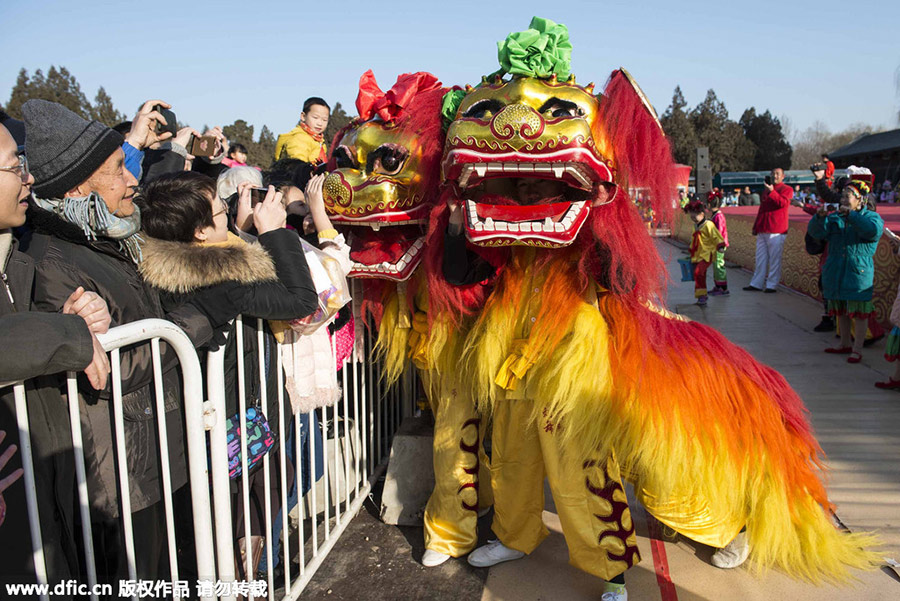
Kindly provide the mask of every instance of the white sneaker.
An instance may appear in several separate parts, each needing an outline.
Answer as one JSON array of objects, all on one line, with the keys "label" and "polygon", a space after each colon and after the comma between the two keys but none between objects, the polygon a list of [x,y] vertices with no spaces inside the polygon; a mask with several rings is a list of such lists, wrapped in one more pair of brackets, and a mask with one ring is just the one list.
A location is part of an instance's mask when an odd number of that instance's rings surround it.
[{"label": "white sneaker", "polygon": [[601,595],[601,601],[627,601],[628,597],[627,590],[625,589],[625,585],[618,585],[608,582],[606,586],[608,590]]},{"label": "white sneaker", "polygon": [[712,555],[711,562],[715,567],[726,569],[736,568],[744,563],[749,554],[750,550],[746,532],[741,532],[725,547],[717,551]]},{"label": "white sneaker", "polygon": [[421,560],[422,565],[426,567],[435,567],[444,563],[450,559],[450,555],[438,552],[430,549],[426,549]]},{"label": "white sneaker", "polygon": [[525,553],[507,547],[498,540],[493,540],[472,552],[468,557],[468,563],[473,566],[478,567],[490,567],[503,562],[519,559],[523,557]]}]

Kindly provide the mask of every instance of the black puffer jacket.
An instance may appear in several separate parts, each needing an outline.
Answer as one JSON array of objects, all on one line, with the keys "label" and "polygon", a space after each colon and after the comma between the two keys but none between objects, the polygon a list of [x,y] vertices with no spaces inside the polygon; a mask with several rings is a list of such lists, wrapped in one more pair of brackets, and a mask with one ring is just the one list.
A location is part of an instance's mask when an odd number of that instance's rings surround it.
[{"label": "black puffer jacket", "polygon": [[[80,316],[30,311],[30,296],[34,274],[34,266],[31,258],[18,251],[10,233],[0,232],[0,249],[11,243],[0,260],[0,350],[0,382],[26,379],[26,395],[41,531],[48,581],[52,583],[78,577],[78,567],[74,502],[75,481],[71,434],[66,400],[60,391],[65,381],[59,374],[68,370],[80,371],[90,363],[93,355],[92,338],[84,320]],[[0,530],[0,582],[35,582],[24,481],[20,480],[4,492],[8,510],[7,518]],[[3,449],[15,443],[19,449],[4,470],[3,477],[22,466],[21,449],[17,428],[17,416],[13,388],[0,388],[0,429],[6,432]]]},{"label": "black puffer jacket", "polygon": [[[146,281],[160,290],[163,305],[168,311],[176,310],[189,300],[199,306],[214,327],[222,327],[241,313],[244,317],[244,340],[246,373],[245,392],[249,405],[260,398],[256,330],[257,318],[283,320],[301,318],[313,313],[318,307],[318,299],[297,234],[285,229],[279,229],[259,236],[257,243],[248,244],[232,236],[229,243],[221,245],[204,245],[165,241],[147,238],[142,246],[143,260],[140,269]],[[225,353],[226,383],[226,409],[230,417],[237,412],[236,329],[231,326]],[[269,377],[268,399],[270,407],[274,408],[275,390],[271,385],[274,381],[277,348],[268,329],[264,337],[263,357]],[[277,432],[277,412],[272,409],[267,415],[273,432]]]},{"label": "black puffer jacket", "polygon": [[[112,318],[111,327],[147,318],[169,319],[183,328],[196,342],[208,340],[212,333],[206,318],[193,307],[184,307],[177,314],[165,314],[156,292],[143,282],[135,264],[118,249],[118,243],[110,240],[89,241],[78,227],[47,211],[31,205],[26,219],[34,231],[22,241],[22,249],[33,258],[35,265],[33,300],[36,310],[58,312],[69,295],[78,285],[97,293],[106,301]],[[162,482],[159,474],[151,348],[149,342],[122,348],[121,365],[126,450],[132,512],[142,510],[161,500]],[[117,475],[114,458],[113,413],[110,382],[105,391],[97,393],[84,382],[79,387],[86,462],[93,519],[114,519],[118,517]],[[176,354],[167,344],[161,343],[161,353],[166,415],[173,488],[177,489],[187,482],[182,412],[182,387]],[[198,403],[203,399],[186,399]]]}]

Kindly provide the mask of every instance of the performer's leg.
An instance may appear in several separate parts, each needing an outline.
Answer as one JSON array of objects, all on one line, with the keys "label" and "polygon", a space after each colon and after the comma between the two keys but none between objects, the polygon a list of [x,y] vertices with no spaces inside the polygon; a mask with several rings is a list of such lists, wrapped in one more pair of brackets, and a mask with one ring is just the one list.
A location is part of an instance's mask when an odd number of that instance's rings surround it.
[{"label": "performer's leg", "polygon": [[852,319],[854,330],[854,335],[852,344],[853,352],[857,353],[861,353],[865,340],[868,327],[868,322],[867,318],[857,318]]},{"label": "performer's leg", "polygon": [[715,287],[720,290],[723,291],[727,290],[727,275],[725,267],[725,253],[717,250],[716,254],[714,268],[714,277]]},{"label": "performer's leg", "polygon": [[534,424],[530,423],[532,400],[502,400],[495,403],[492,431],[492,453],[491,470],[494,500],[493,532],[506,547],[526,553],[532,552],[549,533],[543,523],[542,516],[544,505],[543,483],[545,474],[540,442]]},{"label": "performer's leg", "polygon": [[485,452],[484,447],[484,441],[487,435],[490,421],[489,417],[480,417],[479,430],[479,440],[480,442],[478,451],[479,463],[479,471],[477,475],[478,508],[480,512],[489,509],[494,503],[493,490],[491,480],[490,459]]},{"label": "performer's leg", "polygon": [[749,285],[761,290],[765,288],[765,283],[769,267],[769,260],[766,239],[768,234],[757,234],[756,239],[756,247],[754,272]]},{"label": "performer's leg", "polygon": [[706,285],[707,283],[707,273],[710,263],[706,261],[699,261],[694,264],[695,288],[695,296],[698,300],[698,304],[705,304],[707,299],[708,294]]},{"label": "performer's leg", "polygon": [[633,524],[617,462],[611,457],[580,463],[567,458],[559,447],[557,430],[560,426],[547,420],[538,430],[549,482],[569,550],[570,562],[573,566],[608,581],[621,574],[640,561]]},{"label": "performer's leg", "polygon": [[435,486],[427,504],[424,517],[425,548],[454,557],[460,557],[473,549],[477,541],[476,526],[480,486],[490,487],[490,479],[483,482],[479,481],[481,441],[480,435],[483,430],[473,402],[465,396],[459,396],[453,386],[438,386],[439,392],[428,386],[427,380],[436,376],[432,373],[426,379],[426,390],[432,390],[431,394],[439,397],[430,399],[435,418],[433,449],[433,459]]},{"label": "performer's leg", "polygon": [[851,318],[845,313],[838,316],[838,325],[841,343],[841,347],[850,347],[852,343],[851,330]]}]

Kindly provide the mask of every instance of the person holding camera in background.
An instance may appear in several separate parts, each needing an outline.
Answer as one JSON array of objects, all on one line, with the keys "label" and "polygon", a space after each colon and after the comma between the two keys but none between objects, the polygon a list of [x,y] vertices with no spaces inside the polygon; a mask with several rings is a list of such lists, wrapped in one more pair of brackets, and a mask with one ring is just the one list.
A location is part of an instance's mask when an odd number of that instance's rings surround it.
[{"label": "person holding camera in background", "polygon": [[834,163],[830,160],[827,153],[822,153],[821,156],[822,162],[822,166],[824,170],[824,182],[828,187],[832,187],[834,183],[834,177],[835,167]]},{"label": "person holding camera in background", "polygon": [[789,225],[788,213],[793,195],[793,189],[784,183],[784,170],[777,166],[765,180],[765,194],[759,208],[752,232],[757,238],[754,272],[749,285],[742,289],[746,291],[763,291],[774,294],[780,278],[783,247]]},{"label": "person holding camera in background", "polygon": [[[825,182],[826,171],[822,165],[813,165],[818,195],[826,203],[838,205],[836,211],[829,214],[825,207],[820,208],[809,222],[807,233],[815,239],[827,241],[829,251],[822,270],[823,296],[827,299],[829,314],[837,316],[841,339],[840,347],[825,348],[826,353],[848,355],[847,363],[859,363],[868,325],[868,319],[873,313],[874,255],[883,230],[883,220],[876,212],[868,208],[866,198],[870,190],[866,181],[841,179],[838,183],[839,192],[832,189]],[[851,347],[851,320],[854,334]]]}]

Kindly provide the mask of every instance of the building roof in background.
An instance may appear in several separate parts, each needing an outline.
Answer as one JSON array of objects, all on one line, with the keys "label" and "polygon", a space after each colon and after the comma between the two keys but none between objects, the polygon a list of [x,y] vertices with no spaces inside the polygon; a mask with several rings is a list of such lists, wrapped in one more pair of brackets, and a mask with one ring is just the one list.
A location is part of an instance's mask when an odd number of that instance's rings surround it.
[{"label": "building roof in background", "polygon": [[895,150],[900,150],[900,129],[893,130],[861,136],[852,142],[833,151],[828,153],[829,159],[843,158],[861,155],[884,152]]}]

